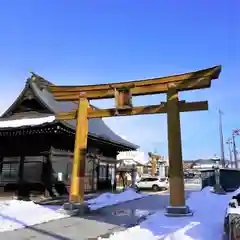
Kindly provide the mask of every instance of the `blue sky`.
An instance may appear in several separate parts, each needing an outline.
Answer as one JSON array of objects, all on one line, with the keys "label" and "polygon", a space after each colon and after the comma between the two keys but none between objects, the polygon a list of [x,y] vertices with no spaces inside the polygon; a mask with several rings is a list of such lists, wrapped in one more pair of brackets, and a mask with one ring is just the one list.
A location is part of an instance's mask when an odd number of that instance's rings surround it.
[{"label": "blue sky", "polygon": [[[181,117],[183,148],[183,159],[190,159],[210,157],[215,154],[220,155],[217,108],[221,108],[224,113],[223,120],[225,138],[229,137],[233,128],[240,128],[239,80],[240,50],[240,16],[238,12],[240,5],[238,0],[219,1],[215,0],[200,0],[196,1],[188,0],[150,0],[116,0],[86,1],[76,0],[19,0],[0,1],[0,72],[1,90],[0,111],[6,109],[16,97],[24,86],[25,80],[29,75],[28,71],[32,70],[48,79],[56,84],[90,84],[140,79],[162,76],[190,71],[222,64],[223,68],[220,79],[213,82],[211,89],[184,93],[180,95],[181,99],[192,101],[209,100],[209,111],[203,112],[182,113]],[[159,154],[167,155],[167,134],[166,115],[152,115],[105,119],[106,123],[115,131],[129,140],[139,144],[144,151],[152,151],[156,149]],[[139,97],[133,100],[135,105],[157,104],[165,99],[164,95]],[[98,106],[105,107],[113,105],[113,101],[106,100],[94,103]]]}]

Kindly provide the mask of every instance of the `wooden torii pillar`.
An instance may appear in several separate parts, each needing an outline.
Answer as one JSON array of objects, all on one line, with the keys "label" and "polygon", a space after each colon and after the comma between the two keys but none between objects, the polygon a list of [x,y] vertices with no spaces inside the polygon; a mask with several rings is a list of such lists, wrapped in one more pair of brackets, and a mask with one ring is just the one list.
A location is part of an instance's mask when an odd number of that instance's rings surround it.
[{"label": "wooden torii pillar", "polygon": [[[107,84],[83,86],[49,86],[50,90],[57,101],[79,101],[78,109],[71,112],[60,113],[56,118],[60,120],[70,120],[77,119],[73,166],[71,187],[69,201],[75,203],[84,203],[84,184],[85,162],[87,144],[88,126],[88,118],[95,118],[149,114],[167,113],[168,131],[169,172],[170,186],[170,205],[165,213],[169,216],[173,216],[177,215],[184,216],[191,214],[191,212],[185,204],[184,187],[184,182],[182,160],[181,132],[180,121],[180,112],[208,110],[208,101],[192,102],[179,101],[178,92],[207,88],[211,87],[211,80],[219,78],[221,70],[221,66],[214,67],[184,74],[158,78],[128,82],[124,82]],[[132,107],[132,96],[159,94],[167,93],[167,101],[156,105]],[[106,99],[109,98],[115,98],[116,107],[111,109],[93,109],[87,101],[95,99]]]}]

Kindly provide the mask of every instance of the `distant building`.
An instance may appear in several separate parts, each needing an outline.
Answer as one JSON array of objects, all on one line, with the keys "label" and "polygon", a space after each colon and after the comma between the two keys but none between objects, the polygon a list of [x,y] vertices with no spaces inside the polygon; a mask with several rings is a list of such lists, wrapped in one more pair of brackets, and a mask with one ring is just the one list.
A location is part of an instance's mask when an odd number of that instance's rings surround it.
[{"label": "distant building", "polygon": [[158,159],[157,175],[161,177],[166,177],[168,175],[169,161],[167,156],[160,156],[159,161]]},{"label": "distant building", "polygon": [[[147,154],[141,151],[120,151],[117,156],[117,160],[118,164],[117,163],[117,168],[124,167],[126,168],[128,165],[128,168],[133,166],[136,167],[138,176],[147,175],[151,175],[152,173],[152,166],[151,162],[152,158]],[[155,173],[157,176],[166,177],[168,174],[168,157],[155,154],[151,154],[151,156],[156,157],[157,161],[156,169]]]},{"label": "distant building", "polygon": [[184,172],[186,170],[192,169],[195,161],[183,161],[183,168]]},{"label": "distant building", "polygon": [[[117,157],[117,171],[124,171],[129,173],[130,172],[134,169],[136,169],[136,179],[140,178],[140,177],[144,172],[144,168],[146,165],[148,158],[146,154],[144,152],[140,151],[133,151],[129,150],[131,151],[119,151]],[[128,174],[127,173],[129,182],[131,179],[130,175]]]},{"label": "distant building", "polygon": [[212,169],[214,167],[219,165],[220,159],[216,158],[211,158],[213,159],[201,159],[190,161],[184,161],[183,166],[184,166],[184,170],[190,169],[195,170],[203,170]]},{"label": "distant building", "polygon": [[149,161],[147,165],[145,165],[144,172],[145,173],[152,174],[151,170],[152,168],[152,166],[151,161],[152,163],[152,158],[155,158],[157,160],[156,171],[154,171],[155,173],[155,175],[162,177],[166,177],[168,176],[168,172],[169,164],[168,158],[169,157],[160,155],[154,154],[150,154],[149,159]]},{"label": "distant building", "polygon": [[139,165],[144,165],[147,161],[147,156],[144,152],[140,151],[119,151],[117,155],[117,161],[122,161],[127,165],[132,165],[132,164],[136,165],[141,164]]}]

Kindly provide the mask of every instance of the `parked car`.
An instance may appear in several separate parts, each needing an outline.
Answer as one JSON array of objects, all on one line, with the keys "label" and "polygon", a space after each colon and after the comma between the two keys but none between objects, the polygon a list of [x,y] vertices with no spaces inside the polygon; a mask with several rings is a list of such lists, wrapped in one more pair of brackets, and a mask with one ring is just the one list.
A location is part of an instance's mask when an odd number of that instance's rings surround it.
[{"label": "parked car", "polygon": [[153,191],[157,191],[164,190],[168,189],[169,184],[167,178],[157,177],[144,177],[140,179],[140,180],[136,182],[135,187],[139,189],[152,189]]},{"label": "parked car", "polygon": [[226,211],[224,222],[224,230],[227,237],[226,239],[232,240],[239,239],[240,239],[240,194],[236,194],[238,195],[233,196],[229,203],[227,208]]}]

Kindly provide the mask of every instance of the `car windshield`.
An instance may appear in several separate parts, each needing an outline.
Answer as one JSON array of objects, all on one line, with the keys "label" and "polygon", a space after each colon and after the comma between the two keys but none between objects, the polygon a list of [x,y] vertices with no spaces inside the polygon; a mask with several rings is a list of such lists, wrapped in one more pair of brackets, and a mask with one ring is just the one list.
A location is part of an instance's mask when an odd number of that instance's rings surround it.
[{"label": "car windshield", "polygon": [[138,182],[143,182],[156,181],[158,180],[158,178],[150,177],[146,178],[139,179],[141,180]]}]

